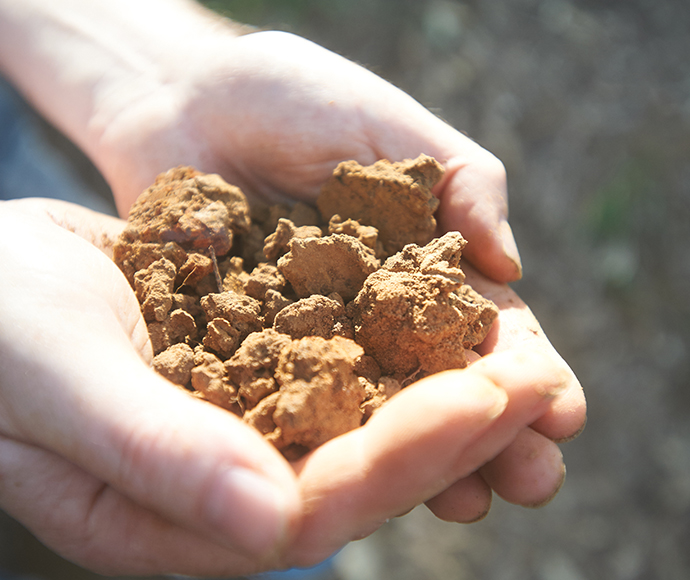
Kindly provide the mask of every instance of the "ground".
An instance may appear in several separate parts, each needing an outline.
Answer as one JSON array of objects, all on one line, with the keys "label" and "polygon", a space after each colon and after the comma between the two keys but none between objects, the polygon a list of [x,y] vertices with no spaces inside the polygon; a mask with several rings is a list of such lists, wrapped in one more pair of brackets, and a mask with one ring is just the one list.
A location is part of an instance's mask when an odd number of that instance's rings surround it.
[{"label": "ground", "polygon": [[[524,262],[525,279],[513,286],[534,310],[550,338],[581,379],[589,400],[589,424],[581,438],[562,446],[569,473],[563,490],[548,507],[528,511],[497,500],[487,520],[468,526],[443,524],[422,508],[389,523],[367,540],[351,544],[318,578],[322,580],[484,580],[676,579],[690,576],[687,542],[690,532],[690,254],[690,4],[681,0],[650,2],[643,0],[476,0],[465,2],[430,0],[215,1],[213,6],[254,24],[292,30],[364,64],[402,88],[504,160],[509,176],[511,220]],[[17,534],[0,542],[1,561],[57,580],[67,564],[53,561],[40,568],[41,554],[20,565],[21,546],[34,546]],[[94,577],[67,567],[72,579]]]}]

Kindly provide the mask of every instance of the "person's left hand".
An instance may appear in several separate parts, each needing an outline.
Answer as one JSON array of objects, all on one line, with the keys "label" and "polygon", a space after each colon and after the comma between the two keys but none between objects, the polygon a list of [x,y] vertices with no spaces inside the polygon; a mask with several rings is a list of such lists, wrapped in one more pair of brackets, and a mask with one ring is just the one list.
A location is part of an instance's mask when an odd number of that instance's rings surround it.
[{"label": "person's left hand", "polygon": [[313,202],[338,163],[351,158],[366,166],[382,158],[395,162],[425,154],[435,157],[447,170],[441,183],[434,189],[441,203],[437,216],[441,230],[458,229],[469,242],[465,256],[489,277],[500,282],[516,281],[521,275],[520,259],[507,218],[506,172],[498,159],[456,129],[448,125],[407,94],[366,69],[298,36],[279,32],[258,32],[242,36],[208,34],[208,38],[179,39],[179,54],[170,54],[158,62],[158,74],[130,79],[127,90],[111,90],[95,113],[91,128],[96,135],[88,152],[112,187],[122,216],[156,175],[178,165],[191,165],[206,173],[217,173],[249,195],[274,201],[301,200]]},{"label": "person's left hand", "polygon": [[[565,479],[565,466],[558,444],[576,438],[586,423],[586,404],[582,387],[572,371],[551,345],[529,308],[509,287],[492,281],[465,264],[461,264],[467,275],[467,282],[500,307],[499,317],[484,342],[476,347],[476,358],[467,369],[438,373],[409,386],[394,397],[362,427],[328,442],[311,453],[298,464],[302,488],[310,491],[306,519],[300,535],[310,538],[317,534],[350,540],[358,536],[352,531],[347,535],[349,521],[369,520],[371,533],[396,513],[402,498],[409,505],[403,514],[422,502],[440,519],[461,523],[475,522],[488,514],[494,492],[508,502],[528,507],[539,507],[547,503],[557,494]],[[509,392],[510,402],[499,418],[474,433],[462,432],[457,423],[482,395],[467,378],[477,371]],[[522,414],[529,406],[528,400],[536,394],[549,400],[549,404],[521,425],[515,423],[513,413]],[[383,445],[386,431],[410,434],[400,439],[391,438]],[[326,485],[332,493],[324,495],[311,480],[315,473],[320,486]],[[411,448],[410,443],[416,436],[423,442]],[[336,511],[339,515],[337,521],[330,518]]]}]

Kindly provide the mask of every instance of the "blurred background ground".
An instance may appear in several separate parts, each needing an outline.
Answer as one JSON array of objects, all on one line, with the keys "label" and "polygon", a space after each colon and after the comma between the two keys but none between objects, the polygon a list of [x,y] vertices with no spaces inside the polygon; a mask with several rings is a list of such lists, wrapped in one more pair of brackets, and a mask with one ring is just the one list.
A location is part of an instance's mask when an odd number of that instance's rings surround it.
[{"label": "blurred background ground", "polygon": [[[479,523],[464,527],[436,521],[423,507],[388,524],[368,539],[349,545],[330,565],[308,575],[297,573],[291,577],[324,580],[484,580],[682,579],[690,577],[690,278],[690,4],[683,0],[426,0],[215,0],[206,3],[239,20],[263,27],[294,31],[368,67],[406,91],[504,160],[509,176],[511,222],[524,260],[525,277],[513,286],[531,306],[554,344],[580,377],[589,399],[589,424],[580,438],[562,446],[569,472],[564,488],[549,507],[529,511],[497,500],[489,517]],[[0,569],[34,574],[43,579],[98,578],[45,553],[12,521],[0,526]],[[83,168],[76,173],[85,187],[98,187],[98,179]],[[52,145],[59,144],[55,135],[39,124],[39,132]]]}]

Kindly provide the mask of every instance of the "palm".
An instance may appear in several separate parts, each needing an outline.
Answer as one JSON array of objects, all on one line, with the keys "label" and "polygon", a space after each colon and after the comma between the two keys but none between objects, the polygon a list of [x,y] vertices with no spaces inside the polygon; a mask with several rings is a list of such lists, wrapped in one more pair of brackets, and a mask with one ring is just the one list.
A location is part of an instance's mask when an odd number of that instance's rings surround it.
[{"label": "palm", "polygon": [[506,259],[503,235],[511,239],[505,218],[507,211],[505,176],[501,163],[478,145],[437,118],[409,96],[368,71],[312,43],[281,33],[257,33],[233,39],[216,58],[189,62],[191,80],[163,87],[134,104],[130,103],[111,120],[99,154],[99,166],[114,189],[120,211],[124,214],[139,194],[161,172],[177,165],[192,165],[205,172],[219,173],[228,181],[239,186],[249,195],[271,200],[300,199],[313,200],[337,163],[351,158],[368,165],[381,158],[399,160],[425,153],[442,161],[448,170],[436,193],[441,199],[439,219],[442,230],[459,229],[469,241],[468,256],[477,266],[494,279],[507,282],[520,276],[517,254]]}]

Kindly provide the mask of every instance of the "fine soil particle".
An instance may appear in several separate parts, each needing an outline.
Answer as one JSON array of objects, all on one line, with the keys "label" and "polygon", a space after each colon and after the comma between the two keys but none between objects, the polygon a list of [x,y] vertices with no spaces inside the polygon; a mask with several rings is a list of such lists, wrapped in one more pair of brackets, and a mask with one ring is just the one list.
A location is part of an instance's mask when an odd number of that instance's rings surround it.
[{"label": "fine soil particle", "polygon": [[147,323],[155,356],[153,369],[194,396],[227,409],[255,427],[289,459],[295,459],[332,438],[360,426],[393,395],[412,382],[435,372],[467,366],[466,351],[484,340],[499,310],[467,285],[459,264],[466,241],[455,231],[434,240],[436,200],[431,191],[443,176],[443,169],[433,158],[424,156],[394,164],[384,160],[365,168],[353,161],[341,163],[322,190],[315,209],[305,204],[250,207],[243,193],[216,175],[206,175],[184,166],[160,175],[132,207],[126,228],[114,248],[114,259],[132,284]]}]

